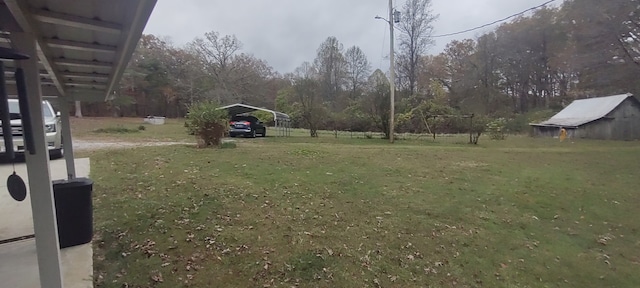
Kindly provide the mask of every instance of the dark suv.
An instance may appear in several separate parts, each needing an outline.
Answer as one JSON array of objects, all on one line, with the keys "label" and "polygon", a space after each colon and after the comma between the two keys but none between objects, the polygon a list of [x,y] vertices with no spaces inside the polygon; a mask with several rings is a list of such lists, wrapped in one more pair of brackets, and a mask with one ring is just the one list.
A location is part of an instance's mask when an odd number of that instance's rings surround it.
[{"label": "dark suv", "polygon": [[254,138],[258,135],[262,137],[266,137],[266,128],[259,120],[259,119],[253,116],[238,116],[231,117],[230,125],[229,136],[234,137],[241,135],[245,137],[249,137]]}]

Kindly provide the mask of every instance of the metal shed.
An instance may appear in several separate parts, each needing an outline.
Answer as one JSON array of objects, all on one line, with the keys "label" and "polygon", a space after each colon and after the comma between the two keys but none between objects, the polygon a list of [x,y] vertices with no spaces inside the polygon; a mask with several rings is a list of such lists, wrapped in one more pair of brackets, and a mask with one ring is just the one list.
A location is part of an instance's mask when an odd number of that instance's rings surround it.
[{"label": "metal shed", "polygon": [[230,116],[231,117],[236,115],[248,113],[256,111],[264,111],[273,114],[275,128],[276,130],[276,136],[290,136],[291,128],[291,121],[290,116],[284,113],[264,108],[256,107],[244,104],[239,103],[221,107],[217,109],[227,110]]},{"label": "metal shed", "polygon": [[623,94],[611,96],[583,99],[574,101],[568,106],[548,120],[540,123],[532,123],[533,135],[540,137],[554,137],[558,135],[561,128],[565,128],[569,137],[576,138],[612,140],[636,140],[640,139],[640,101],[631,94]]},{"label": "metal shed", "polygon": [[69,123],[69,103],[76,100],[87,101],[102,101],[112,96],[112,92],[120,80],[157,0],[0,0],[0,47],[13,49],[31,57],[27,61],[2,60],[7,72],[8,94],[17,94],[13,70],[22,68],[25,76],[31,124],[33,124],[34,148],[35,153],[25,153],[36,243],[39,278],[42,287],[63,287],[56,218],[49,164],[49,155],[45,138],[41,103],[43,96],[57,97],[61,111],[66,165],[69,178],[75,177],[75,171]]}]

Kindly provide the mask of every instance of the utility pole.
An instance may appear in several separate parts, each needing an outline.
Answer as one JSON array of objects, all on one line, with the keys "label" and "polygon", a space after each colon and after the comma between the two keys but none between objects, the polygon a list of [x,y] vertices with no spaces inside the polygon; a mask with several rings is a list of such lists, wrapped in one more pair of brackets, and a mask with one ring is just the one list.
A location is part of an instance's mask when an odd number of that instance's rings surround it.
[{"label": "utility pole", "polygon": [[379,19],[384,20],[389,24],[390,30],[390,96],[390,106],[389,133],[389,137],[390,143],[394,143],[394,133],[395,105],[395,65],[394,42],[394,23],[400,23],[400,11],[394,11],[393,6],[393,0],[389,0],[389,20],[383,18],[379,16],[376,16],[375,19]]},{"label": "utility pole", "polygon": [[394,135],[395,101],[395,74],[394,35],[394,23],[396,19],[394,19],[393,1],[389,0],[389,15],[390,37],[390,108],[389,131],[389,137],[390,143],[394,143]]}]

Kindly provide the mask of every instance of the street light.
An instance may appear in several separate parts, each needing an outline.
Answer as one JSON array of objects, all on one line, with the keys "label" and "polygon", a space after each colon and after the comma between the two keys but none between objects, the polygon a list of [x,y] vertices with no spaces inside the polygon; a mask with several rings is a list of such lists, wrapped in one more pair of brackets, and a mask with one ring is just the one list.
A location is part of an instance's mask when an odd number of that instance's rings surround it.
[{"label": "street light", "polygon": [[381,19],[385,21],[389,24],[390,28],[390,109],[389,132],[389,137],[390,143],[394,143],[394,135],[395,103],[395,66],[394,43],[394,22],[399,24],[400,18],[400,11],[396,11],[394,12],[392,0],[389,0],[389,18],[391,21],[378,16],[375,17],[375,19]]}]

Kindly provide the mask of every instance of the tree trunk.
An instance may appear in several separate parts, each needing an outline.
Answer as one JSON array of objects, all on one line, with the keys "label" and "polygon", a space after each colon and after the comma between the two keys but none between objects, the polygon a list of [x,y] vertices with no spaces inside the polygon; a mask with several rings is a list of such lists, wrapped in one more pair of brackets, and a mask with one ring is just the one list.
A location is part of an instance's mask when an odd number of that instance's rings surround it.
[{"label": "tree trunk", "polygon": [[82,108],[81,101],[75,101],[75,117],[80,118],[82,118]]},{"label": "tree trunk", "polygon": [[318,131],[317,133],[318,128],[317,125],[313,124],[310,123],[310,128],[309,126],[310,133],[310,137],[316,138],[317,136],[318,138]]}]

